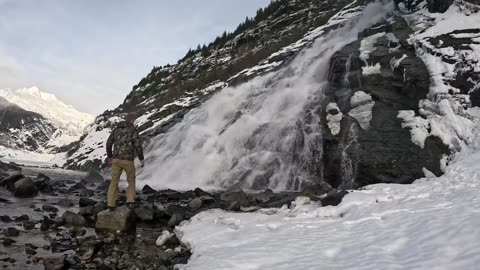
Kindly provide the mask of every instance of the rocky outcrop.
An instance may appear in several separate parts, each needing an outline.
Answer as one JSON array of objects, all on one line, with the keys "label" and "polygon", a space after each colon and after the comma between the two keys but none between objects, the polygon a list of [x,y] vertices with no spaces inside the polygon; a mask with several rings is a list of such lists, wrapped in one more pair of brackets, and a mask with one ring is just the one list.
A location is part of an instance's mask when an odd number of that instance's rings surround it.
[{"label": "rocky outcrop", "polygon": [[[436,137],[428,137],[423,148],[413,142],[408,129],[402,127],[402,120],[398,116],[401,110],[418,110],[419,101],[427,97],[430,83],[430,75],[423,61],[416,56],[415,48],[406,41],[412,32],[403,18],[397,17],[392,21],[383,23],[362,32],[358,40],[339,51],[332,57],[329,78],[330,84],[325,93],[327,97],[324,101],[323,108],[338,108],[339,111],[325,110],[322,116],[325,122],[324,147],[324,179],[334,187],[349,189],[376,183],[410,183],[423,176],[424,167],[438,176],[442,174],[440,161],[443,155],[449,153],[449,149]],[[344,115],[338,123],[339,131],[328,125],[331,115]]]},{"label": "rocky outcrop", "polygon": [[428,10],[431,12],[437,12],[442,13],[448,10],[449,7],[453,4],[454,0],[427,0],[427,2]]},{"label": "rocky outcrop", "polygon": [[31,178],[22,178],[14,183],[14,193],[16,197],[27,198],[36,196],[38,193],[37,186],[36,188],[35,184]]}]

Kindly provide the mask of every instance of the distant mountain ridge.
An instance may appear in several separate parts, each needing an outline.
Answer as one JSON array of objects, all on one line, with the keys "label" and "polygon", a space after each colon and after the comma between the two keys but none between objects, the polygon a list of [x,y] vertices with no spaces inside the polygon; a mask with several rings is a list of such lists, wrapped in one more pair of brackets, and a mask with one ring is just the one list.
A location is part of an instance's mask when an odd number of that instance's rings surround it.
[{"label": "distant mountain ridge", "polygon": [[35,87],[16,89],[18,90],[4,89],[0,90],[0,96],[11,103],[14,104],[27,111],[38,113],[50,121],[58,129],[53,135],[52,141],[48,142],[48,146],[55,147],[59,147],[73,142],[79,139],[84,132],[87,126],[93,122],[96,116],[90,114],[81,112],[77,110],[72,106],[66,104],[57,98],[55,95],[42,92],[38,88],[34,86]]}]

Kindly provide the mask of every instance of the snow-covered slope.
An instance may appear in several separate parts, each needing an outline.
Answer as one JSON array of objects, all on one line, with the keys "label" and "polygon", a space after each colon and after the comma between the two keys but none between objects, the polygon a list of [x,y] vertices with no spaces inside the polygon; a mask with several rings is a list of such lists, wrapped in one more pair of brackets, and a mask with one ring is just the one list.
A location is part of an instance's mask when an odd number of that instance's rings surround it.
[{"label": "snow-covered slope", "polygon": [[75,141],[79,139],[84,132],[86,127],[94,121],[95,116],[87,113],[80,112],[73,107],[62,102],[54,95],[42,92],[36,87],[13,90],[7,89],[0,90],[0,96],[12,103],[17,105],[25,110],[37,113],[50,120],[59,130],[51,137],[53,138],[48,144],[49,147],[62,146]]},{"label": "snow-covered slope", "polygon": [[315,204],[289,208],[261,210],[255,213],[228,213],[221,210],[213,210],[196,215],[191,221],[176,229],[182,236],[181,240],[191,246],[193,254],[188,264],[181,269],[195,270],[208,269],[271,269],[282,270],[299,269],[306,270],[329,269],[468,269],[477,269],[480,262],[480,231],[478,227],[480,220],[480,148],[466,150],[460,154],[442,177],[421,179],[410,185],[384,184],[373,185],[347,195],[339,206],[320,207]]}]

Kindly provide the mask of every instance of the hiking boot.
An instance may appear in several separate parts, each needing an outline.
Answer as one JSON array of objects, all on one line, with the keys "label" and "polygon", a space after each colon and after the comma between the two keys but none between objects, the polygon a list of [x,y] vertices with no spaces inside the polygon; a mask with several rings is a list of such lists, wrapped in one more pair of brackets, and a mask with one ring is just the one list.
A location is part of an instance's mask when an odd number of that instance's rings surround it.
[{"label": "hiking boot", "polygon": [[127,207],[130,209],[134,209],[135,208],[135,204],[133,203],[127,203]]},{"label": "hiking boot", "polygon": [[108,207],[110,212],[114,212],[116,208],[117,207]]}]

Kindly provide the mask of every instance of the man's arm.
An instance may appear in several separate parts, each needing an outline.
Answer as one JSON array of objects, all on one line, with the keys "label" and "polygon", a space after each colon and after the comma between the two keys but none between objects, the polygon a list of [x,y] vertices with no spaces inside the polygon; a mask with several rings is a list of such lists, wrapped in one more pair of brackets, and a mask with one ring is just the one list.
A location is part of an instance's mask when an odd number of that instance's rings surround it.
[{"label": "man's arm", "polygon": [[109,159],[109,163],[113,157],[113,150],[112,152],[114,141],[114,134],[115,130],[113,130],[107,140],[107,146],[106,144],[107,152],[107,158]]},{"label": "man's arm", "polygon": [[137,130],[135,130],[133,136],[132,141],[133,139],[133,145],[139,159],[142,163],[142,168],[144,165],[144,158],[143,149],[142,140]]}]

